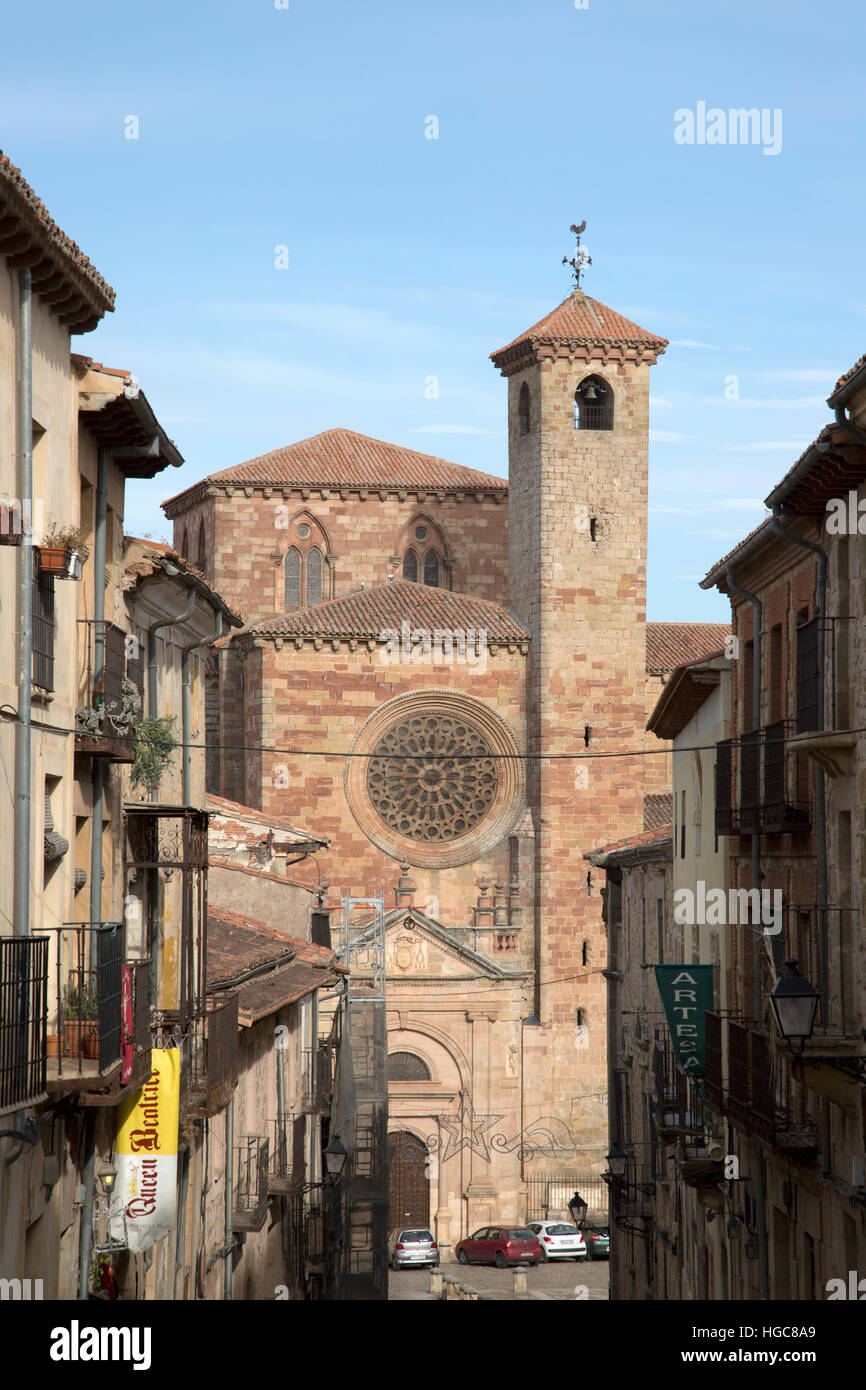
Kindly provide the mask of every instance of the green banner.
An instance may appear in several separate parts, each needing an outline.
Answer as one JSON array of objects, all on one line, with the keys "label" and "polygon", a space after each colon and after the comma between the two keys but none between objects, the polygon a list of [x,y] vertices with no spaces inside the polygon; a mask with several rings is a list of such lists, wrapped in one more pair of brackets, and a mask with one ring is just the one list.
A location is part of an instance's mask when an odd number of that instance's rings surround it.
[{"label": "green banner", "polygon": [[670,1029],[675,1057],[682,1071],[688,1075],[703,1075],[706,1069],[706,1044],[705,1011],[713,1008],[713,965],[655,965],[656,980]]}]

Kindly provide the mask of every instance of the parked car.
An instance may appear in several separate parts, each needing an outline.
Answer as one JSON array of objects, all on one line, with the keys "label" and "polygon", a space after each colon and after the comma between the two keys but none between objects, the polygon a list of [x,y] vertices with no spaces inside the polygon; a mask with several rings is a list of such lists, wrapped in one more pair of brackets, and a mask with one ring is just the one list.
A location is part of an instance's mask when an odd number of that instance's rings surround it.
[{"label": "parked car", "polygon": [[495,1264],[499,1269],[511,1264],[524,1264],[537,1265],[544,1257],[541,1247],[534,1233],[526,1227],[488,1227],[479,1229],[471,1236],[457,1243],[456,1248],[457,1259],[461,1264],[476,1263]]},{"label": "parked car", "polygon": [[431,1231],[427,1228],[413,1227],[411,1228],[399,1228],[392,1231],[389,1238],[389,1263],[392,1269],[397,1270],[405,1266],[426,1265],[439,1266],[440,1258],[438,1245]]},{"label": "parked car", "polygon": [[609,1257],[610,1246],[609,1227],[605,1225],[591,1225],[585,1223],[583,1228],[588,1258],[592,1260],[604,1259]]},{"label": "parked car", "polygon": [[541,1246],[544,1259],[573,1259],[580,1262],[587,1258],[587,1248],[581,1231],[573,1224],[559,1221],[528,1222],[528,1229],[536,1235]]}]

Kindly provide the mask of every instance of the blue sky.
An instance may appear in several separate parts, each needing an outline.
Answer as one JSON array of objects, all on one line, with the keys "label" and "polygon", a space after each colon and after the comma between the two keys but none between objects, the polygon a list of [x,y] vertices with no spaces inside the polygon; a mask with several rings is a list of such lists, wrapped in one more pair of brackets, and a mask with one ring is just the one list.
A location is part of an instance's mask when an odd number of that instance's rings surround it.
[{"label": "blue sky", "polygon": [[[0,68],[0,145],[117,292],[117,312],[74,347],[134,373],[187,461],[182,470],[129,488],[127,529],[168,535],[158,502],[203,475],[329,427],[345,426],[495,473],[506,473],[505,382],[487,355],[550,310],[569,290],[570,222],[588,219],[586,291],[672,342],[653,373],[648,616],[654,619],[717,620],[727,617],[727,602],[699,591],[696,580],[762,518],[761,499],[828,418],[825,398],[834,381],[866,348],[866,286],[859,283],[864,222],[862,8],[855,3],[764,0],[709,6],[690,0],[593,0],[579,10],[573,0],[445,0],[419,5],[400,0],[308,0],[162,3],[89,12],[52,0],[6,14]],[[758,144],[677,144],[674,115],[703,101],[708,108],[781,110],[781,151],[768,156]],[[439,399],[425,398],[425,378],[439,378]],[[288,247],[289,269],[275,269],[277,246]],[[438,117],[439,139],[424,138],[430,115]],[[124,138],[129,115],[139,122],[139,139]],[[740,398],[725,399],[726,379],[734,376]]]}]

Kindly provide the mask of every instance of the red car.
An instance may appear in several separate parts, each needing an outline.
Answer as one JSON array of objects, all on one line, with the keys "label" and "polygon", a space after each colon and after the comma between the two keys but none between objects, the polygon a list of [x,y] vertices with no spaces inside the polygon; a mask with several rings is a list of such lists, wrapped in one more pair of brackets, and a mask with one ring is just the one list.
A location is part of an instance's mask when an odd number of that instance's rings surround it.
[{"label": "red car", "polygon": [[494,1264],[501,1269],[510,1264],[538,1264],[543,1258],[543,1252],[535,1235],[527,1228],[488,1227],[479,1229],[473,1235],[458,1242],[456,1249],[457,1258],[460,1264],[477,1263]]}]

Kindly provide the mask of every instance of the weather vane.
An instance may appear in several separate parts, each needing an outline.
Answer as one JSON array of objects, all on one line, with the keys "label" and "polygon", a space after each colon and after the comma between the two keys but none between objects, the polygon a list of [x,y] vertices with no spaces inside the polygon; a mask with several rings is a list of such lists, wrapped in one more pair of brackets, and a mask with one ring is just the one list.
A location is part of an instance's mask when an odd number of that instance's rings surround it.
[{"label": "weather vane", "polygon": [[592,260],[586,249],[581,244],[581,235],[586,228],[585,220],[578,225],[572,224],[570,230],[576,235],[577,241],[574,255],[570,258],[564,255],[562,263],[571,265],[575,278],[576,288],[580,289],[580,281],[581,273],[584,267],[592,264]]}]

